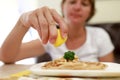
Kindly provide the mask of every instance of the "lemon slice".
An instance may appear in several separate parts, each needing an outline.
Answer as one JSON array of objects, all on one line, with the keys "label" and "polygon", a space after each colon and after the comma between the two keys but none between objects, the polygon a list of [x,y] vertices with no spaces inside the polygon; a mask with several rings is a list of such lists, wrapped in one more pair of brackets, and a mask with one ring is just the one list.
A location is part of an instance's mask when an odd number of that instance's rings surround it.
[{"label": "lemon slice", "polygon": [[23,71],[10,75],[10,77],[16,77],[19,78],[17,77],[27,76],[31,74],[31,71],[27,70],[26,70],[24,71]]},{"label": "lemon slice", "polygon": [[58,33],[58,35],[55,43],[54,44],[55,47],[57,47],[63,44],[67,39],[67,36],[66,38],[62,38],[61,34],[60,33],[60,29],[57,29]]}]

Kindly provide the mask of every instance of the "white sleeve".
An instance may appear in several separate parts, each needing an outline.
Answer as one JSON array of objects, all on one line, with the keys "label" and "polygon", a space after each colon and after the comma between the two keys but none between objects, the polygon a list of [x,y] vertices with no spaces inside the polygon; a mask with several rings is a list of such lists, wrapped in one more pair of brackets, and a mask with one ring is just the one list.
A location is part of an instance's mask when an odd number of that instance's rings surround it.
[{"label": "white sleeve", "polygon": [[97,39],[98,43],[97,41],[99,50],[98,53],[99,58],[100,57],[104,56],[108,54],[114,50],[114,48],[113,44],[109,35],[104,29],[99,29],[101,30],[98,30],[97,34],[98,32],[97,36],[98,34]]}]

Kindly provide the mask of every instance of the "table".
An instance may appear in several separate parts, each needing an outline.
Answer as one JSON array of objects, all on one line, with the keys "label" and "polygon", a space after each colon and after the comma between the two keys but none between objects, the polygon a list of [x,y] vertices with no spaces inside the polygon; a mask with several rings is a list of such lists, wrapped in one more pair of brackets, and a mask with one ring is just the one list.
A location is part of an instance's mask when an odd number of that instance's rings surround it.
[{"label": "table", "polygon": [[6,79],[7,78],[12,74],[14,74],[21,71],[28,69],[30,66],[31,68],[31,65],[17,64],[9,64],[7,65],[1,65],[0,68],[0,80],[2,79]]},{"label": "table", "polygon": [[[14,74],[18,72],[29,69],[32,65],[25,65],[25,64],[9,64],[9,65],[2,65],[0,66],[0,80],[18,80],[18,79],[9,79],[9,77],[11,74]],[[39,80],[120,80],[120,78],[114,78],[114,79],[113,78],[107,78],[107,79],[106,78],[60,78],[60,77],[41,77],[41,79],[39,79]],[[36,79],[33,79],[36,80]],[[26,80],[27,80],[27,79]],[[29,79],[28,79],[29,80]],[[30,80],[31,80],[31,79]],[[37,80],[38,80],[38,79]]]}]

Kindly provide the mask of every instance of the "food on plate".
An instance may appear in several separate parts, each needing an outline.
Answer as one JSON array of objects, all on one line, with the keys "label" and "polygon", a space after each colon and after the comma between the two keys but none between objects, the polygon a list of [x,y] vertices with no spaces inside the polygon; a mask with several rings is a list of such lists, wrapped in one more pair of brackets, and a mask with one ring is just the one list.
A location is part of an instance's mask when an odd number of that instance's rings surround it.
[{"label": "food on plate", "polygon": [[107,66],[107,65],[101,62],[90,62],[80,61],[77,56],[76,56],[74,52],[70,51],[66,52],[65,52],[64,56],[61,58],[51,61],[50,61],[46,63],[42,66],[42,69],[60,69],[75,70],[102,70],[106,68]]}]

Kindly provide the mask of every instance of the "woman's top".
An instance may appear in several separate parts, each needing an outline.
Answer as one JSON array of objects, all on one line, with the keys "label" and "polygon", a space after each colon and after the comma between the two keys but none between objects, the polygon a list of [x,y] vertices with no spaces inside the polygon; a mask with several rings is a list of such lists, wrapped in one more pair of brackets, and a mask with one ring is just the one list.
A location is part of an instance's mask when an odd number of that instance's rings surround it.
[{"label": "woman's top", "polygon": [[[98,62],[98,58],[101,57],[102,57],[108,54],[114,50],[114,47],[112,43],[109,35],[104,29],[96,27],[92,27],[88,26],[86,28],[85,26],[87,34],[85,43],[80,47],[74,50],[69,50],[71,51],[75,52],[75,53],[79,58],[81,61],[85,61]],[[52,45],[53,44],[47,43],[49,44],[45,45],[46,52],[50,54],[53,60],[59,58],[63,57],[64,53],[68,51],[69,49],[66,47],[66,44],[62,44],[61,46],[57,47],[57,48]]]}]

